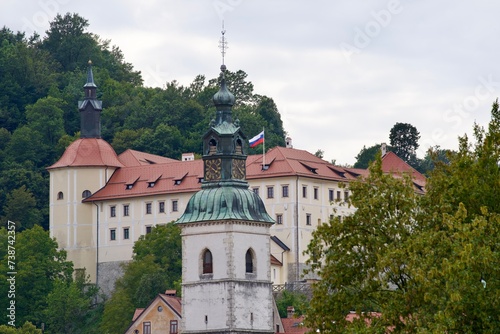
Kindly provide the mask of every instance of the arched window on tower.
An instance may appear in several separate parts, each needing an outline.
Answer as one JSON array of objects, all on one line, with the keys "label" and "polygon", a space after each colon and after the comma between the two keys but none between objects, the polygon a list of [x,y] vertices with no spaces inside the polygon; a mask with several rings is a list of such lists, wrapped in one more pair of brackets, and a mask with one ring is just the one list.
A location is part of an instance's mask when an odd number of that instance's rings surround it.
[{"label": "arched window on tower", "polygon": [[242,143],[241,139],[237,139],[236,142],[235,153],[238,154],[242,154]]},{"label": "arched window on tower", "polygon": [[58,192],[57,196],[57,200],[61,200],[65,198],[64,197],[63,192]]},{"label": "arched window on tower", "polygon": [[202,257],[203,263],[203,274],[212,274],[213,272],[213,262],[212,255],[210,251],[207,248],[203,254],[203,259]]},{"label": "arched window on tower", "polygon": [[212,138],[209,142],[209,155],[211,155],[216,154],[217,150],[217,144],[216,140]]},{"label": "arched window on tower", "polygon": [[91,196],[91,192],[88,190],[84,190],[82,193],[82,198],[84,198],[84,199]]},{"label": "arched window on tower", "polygon": [[253,257],[253,253],[250,248],[249,250],[247,250],[245,257],[246,269],[246,273],[252,273],[254,272]]}]

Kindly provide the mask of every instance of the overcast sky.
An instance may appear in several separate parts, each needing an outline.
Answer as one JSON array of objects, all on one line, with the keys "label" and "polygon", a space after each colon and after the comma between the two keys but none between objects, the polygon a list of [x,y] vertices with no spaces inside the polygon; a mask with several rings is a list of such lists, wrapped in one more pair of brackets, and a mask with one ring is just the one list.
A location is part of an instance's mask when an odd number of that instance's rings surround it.
[{"label": "overcast sky", "polygon": [[403,0],[336,0],[140,0],[83,1],[71,0],[2,0],[0,7],[0,23],[15,31],[22,30],[30,35],[35,30],[42,34],[56,13],[76,12],[90,21],[89,31],[109,40],[123,51],[126,61],[142,72],[146,86],[160,86],[174,79],[186,86],[200,73],[211,79],[218,75],[221,57],[218,47],[222,19],[225,25],[228,48],[225,63],[230,71],[244,70],[254,85],[254,93],[272,97],[278,106],[285,129],[293,141],[294,147],[315,153],[318,148],[324,150],[326,160],[336,159],[338,164],[353,163],[361,147],[389,141],[389,131],[396,122],[412,123],[421,133],[419,157],[423,157],[428,146],[456,149],[458,135],[471,134],[474,121],[485,126],[490,118],[491,103],[500,95],[500,2],[493,0],[459,1]]}]

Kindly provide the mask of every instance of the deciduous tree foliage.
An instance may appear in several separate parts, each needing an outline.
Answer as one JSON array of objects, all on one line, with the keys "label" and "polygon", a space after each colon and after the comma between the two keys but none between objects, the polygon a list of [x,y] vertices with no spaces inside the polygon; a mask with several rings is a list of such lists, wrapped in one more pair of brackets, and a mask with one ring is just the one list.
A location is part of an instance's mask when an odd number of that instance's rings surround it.
[{"label": "deciduous tree foliage", "polygon": [[[476,124],[474,128],[474,144],[470,144],[466,136],[460,138],[460,148],[457,153],[449,155],[449,162],[440,161],[428,180],[426,194],[422,196],[414,194],[411,180],[407,177],[392,177],[381,173],[379,159],[371,167],[365,183],[355,182],[350,184],[351,191],[350,204],[357,206],[357,212],[341,221],[335,220],[319,226],[307,251],[311,268],[319,273],[322,279],[314,287],[314,296],[306,319],[309,327],[332,333],[352,332],[367,322],[349,323],[344,320],[348,311],[355,311],[363,318],[371,318],[371,325],[365,332],[382,332],[390,328],[393,332],[420,333],[496,333],[500,327],[499,307],[500,301],[500,219],[499,204],[500,112],[496,101],[492,106],[491,120],[486,130]],[[381,312],[375,318],[371,312]]]},{"label": "deciduous tree foliage", "polygon": [[[49,233],[38,226],[32,228],[16,234],[15,252],[16,278],[16,323],[21,324],[28,321],[38,326],[45,321],[44,311],[47,306],[47,296],[53,291],[56,280],[69,281],[73,272],[72,263],[66,261],[66,252],[63,250],[59,250],[55,240],[50,238]],[[9,288],[8,283],[4,278],[0,282],[0,290],[2,298],[2,309],[8,308],[5,303],[9,301],[5,297]],[[0,264],[0,269],[3,274],[12,271],[7,268],[8,261],[8,254],[4,254]],[[5,324],[8,318],[2,317],[0,322]],[[6,242],[1,248],[7,249]]]},{"label": "deciduous tree foliage", "polygon": [[416,127],[408,123],[400,123],[398,122],[391,128],[389,137],[390,139],[390,144],[393,148],[395,154],[413,167],[417,167],[418,163],[416,155],[416,151],[419,146],[418,141],[420,138],[420,134],[416,128]]}]

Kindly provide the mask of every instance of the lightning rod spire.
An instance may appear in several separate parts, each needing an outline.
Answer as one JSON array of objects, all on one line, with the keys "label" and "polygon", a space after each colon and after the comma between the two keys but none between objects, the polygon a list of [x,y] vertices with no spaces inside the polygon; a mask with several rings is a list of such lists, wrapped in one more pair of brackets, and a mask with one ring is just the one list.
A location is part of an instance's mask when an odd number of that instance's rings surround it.
[{"label": "lightning rod spire", "polygon": [[226,51],[228,48],[227,41],[225,37],[226,30],[224,28],[224,21],[222,21],[222,29],[221,33],[222,35],[219,41],[219,49],[221,50],[222,60],[222,64],[221,68],[223,67],[225,68],[224,60],[226,52]]}]

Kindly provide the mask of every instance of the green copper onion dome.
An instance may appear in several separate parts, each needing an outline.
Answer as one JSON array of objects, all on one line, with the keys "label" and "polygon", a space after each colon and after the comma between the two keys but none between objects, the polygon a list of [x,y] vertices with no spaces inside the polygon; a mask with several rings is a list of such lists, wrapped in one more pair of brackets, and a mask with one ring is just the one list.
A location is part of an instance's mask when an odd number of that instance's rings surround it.
[{"label": "green copper onion dome", "polygon": [[183,215],[177,221],[178,224],[194,222],[225,220],[240,220],[270,223],[274,223],[273,219],[268,215],[264,205],[260,197],[248,188],[224,186],[222,187],[213,187],[205,188],[196,193],[190,200]]},{"label": "green copper onion dome", "polygon": [[220,88],[218,92],[213,96],[213,100],[214,104],[216,107],[221,106],[229,106],[227,107],[233,106],[235,102],[235,98],[233,94],[228,90],[226,84],[225,75],[224,73],[226,69],[226,65],[222,65],[221,68],[222,74],[222,78]]}]

